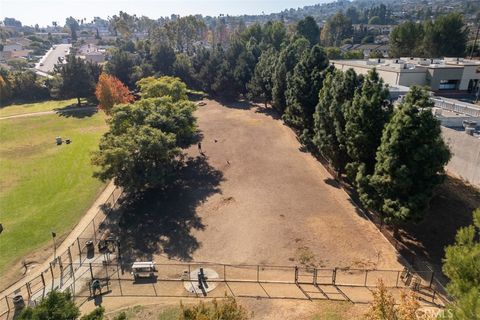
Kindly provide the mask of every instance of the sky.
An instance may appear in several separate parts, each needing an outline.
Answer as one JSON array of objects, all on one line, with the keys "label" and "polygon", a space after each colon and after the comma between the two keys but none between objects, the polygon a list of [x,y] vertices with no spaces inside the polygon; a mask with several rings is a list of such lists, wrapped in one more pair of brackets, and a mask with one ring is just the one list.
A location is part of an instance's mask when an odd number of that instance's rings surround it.
[{"label": "sky", "polygon": [[296,8],[323,2],[330,2],[327,0],[211,0],[87,0],[0,0],[0,18],[11,17],[21,21],[25,25],[34,25],[38,23],[41,26],[51,25],[52,21],[57,21],[59,25],[63,25],[66,17],[72,16],[78,19],[85,18],[90,22],[95,15],[104,18],[117,14],[121,10],[130,14],[143,15],[153,19],[174,14],[184,15],[197,14],[216,16],[220,14],[238,15],[245,14],[257,14],[278,12],[288,8]]}]

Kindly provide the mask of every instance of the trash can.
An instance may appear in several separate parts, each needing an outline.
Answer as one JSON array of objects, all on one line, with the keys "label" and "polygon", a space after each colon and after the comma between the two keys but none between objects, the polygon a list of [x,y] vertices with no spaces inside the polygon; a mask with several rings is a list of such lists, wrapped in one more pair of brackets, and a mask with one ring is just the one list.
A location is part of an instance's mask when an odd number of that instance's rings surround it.
[{"label": "trash can", "polygon": [[25,303],[22,295],[17,295],[13,297],[13,303],[15,310],[19,310],[24,308],[25,307]]},{"label": "trash can", "polygon": [[93,258],[93,257],[95,253],[94,246],[94,242],[91,240],[89,240],[85,242],[87,253],[87,258]]}]

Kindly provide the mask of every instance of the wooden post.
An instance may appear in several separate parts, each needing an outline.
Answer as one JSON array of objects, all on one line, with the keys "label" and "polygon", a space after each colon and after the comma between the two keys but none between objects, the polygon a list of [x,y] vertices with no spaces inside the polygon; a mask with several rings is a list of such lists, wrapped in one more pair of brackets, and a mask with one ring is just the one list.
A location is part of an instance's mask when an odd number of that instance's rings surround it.
[{"label": "wooden post", "polygon": [[77,236],[77,243],[79,251],[79,255],[80,267],[82,264],[82,259],[81,248],[79,239]]},{"label": "wooden post", "polygon": [[91,277],[92,282],[94,278],[93,274],[92,265],[93,264],[89,263],[89,266]]},{"label": "wooden post", "polygon": [[316,287],[318,284],[318,279],[317,281],[318,273],[318,269],[316,268],[314,268],[313,283]]},{"label": "wooden post", "polygon": [[295,283],[298,283],[298,266],[295,266],[294,269],[294,273],[295,273],[294,277]]},{"label": "wooden post", "polygon": [[107,289],[109,292],[109,279],[108,270],[108,266],[106,265],[104,265],[105,267],[106,281],[107,279],[106,285],[107,283]]},{"label": "wooden post", "polygon": [[367,284],[368,270],[365,270],[364,287],[365,286],[366,288]]},{"label": "wooden post", "polygon": [[260,269],[259,265],[257,265],[257,282],[259,282],[259,275]]},{"label": "wooden post", "polygon": [[44,277],[43,272],[41,272],[41,276],[43,287],[45,287],[45,281]]},{"label": "wooden post", "polygon": [[402,271],[397,271],[396,288],[397,287],[398,289],[399,280],[401,272]]},{"label": "wooden post", "polygon": [[92,221],[93,230],[94,230],[93,236],[94,235],[95,244],[97,244],[96,230],[95,225],[94,218]]},{"label": "wooden post", "polygon": [[432,269],[431,274],[431,275],[429,283],[429,288],[432,288],[432,286],[434,278],[434,272]]},{"label": "wooden post", "polygon": [[74,270],[73,265],[73,261],[70,248],[69,246],[67,250],[69,260],[70,270],[72,274],[73,277]]},{"label": "wooden post", "polygon": [[223,267],[224,265],[224,279],[226,282],[226,266],[224,263]]},{"label": "wooden post", "polygon": [[54,282],[55,280],[53,270],[52,264],[50,261],[50,268],[52,279],[52,291],[54,288]]},{"label": "wooden post", "polygon": [[27,282],[26,285],[28,296],[28,300],[31,300],[31,296],[32,296],[30,284],[31,283]]},{"label": "wooden post", "polygon": [[336,279],[336,274],[337,270],[336,266],[333,270],[332,275],[332,284],[335,285]]},{"label": "wooden post", "polygon": [[10,313],[10,306],[8,301],[8,297],[6,296],[5,295],[5,299],[8,310]]}]

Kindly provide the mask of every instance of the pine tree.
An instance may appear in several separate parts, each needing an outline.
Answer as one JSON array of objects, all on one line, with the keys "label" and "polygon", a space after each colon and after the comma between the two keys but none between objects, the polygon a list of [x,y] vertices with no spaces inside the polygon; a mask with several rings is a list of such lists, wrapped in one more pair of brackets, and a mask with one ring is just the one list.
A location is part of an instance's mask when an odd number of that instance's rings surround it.
[{"label": "pine tree", "polygon": [[[391,104],[388,100],[389,92],[384,85],[383,81],[375,70],[371,70],[363,81],[361,89],[355,93],[352,103],[346,106],[345,111],[345,130],[347,153],[351,160],[346,167],[347,174],[350,180],[360,189],[367,187],[365,179],[373,173],[375,164],[375,157],[377,149],[380,144],[383,128],[390,118],[392,110]],[[359,194],[368,194],[368,190],[359,190]]]},{"label": "pine tree", "polygon": [[376,157],[377,162],[375,166],[375,170],[369,181],[375,192],[376,196],[372,199],[374,205],[381,213],[387,222],[397,223],[411,220],[418,221],[423,218],[428,208],[435,187],[443,181],[444,175],[444,167],[450,158],[450,152],[443,140],[441,134],[440,124],[431,111],[433,104],[428,98],[428,92],[415,86],[410,88],[410,90],[405,99],[396,109],[392,118],[385,128]]},{"label": "pine tree", "polygon": [[258,62],[255,67],[253,75],[250,81],[247,86],[250,99],[262,99],[266,105],[272,101],[272,92],[273,82],[272,80],[273,76],[272,71],[275,65],[278,53],[275,49],[271,48],[269,50],[263,51]]},{"label": "pine tree", "polygon": [[316,148],[330,163],[337,172],[343,173],[346,165],[349,160],[346,148],[345,126],[346,122],[344,113],[353,98],[355,91],[361,82],[361,78],[357,76],[353,69],[350,69],[345,73],[336,69],[333,73],[327,75],[322,88],[319,94],[319,99],[314,116],[314,127],[315,135],[313,141]]},{"label": "pine tree", "polygon": [[281,113],[283,113],[286,106],[286,101],[285,92],[287,89],[287,77],[289,77],[298,62],[305,51],[309,50],[310,45],[308,41],[302,37],[295,40],[289,44],[281,51],[275,67],[273,78],[272,101],[273,106]]},{"label": "pine tree", "polygon": [[446,248],[443,269],[444,274],[451,280],[446,289],[455,299],[449,310],[453,309],[454,318],[463,320],[480,318],[480,224],[480,209],[476,209],[473,214],[473,224],[458,230],[454,244]]},{"label": "pine tree", "polygon": [[67,98],[77,98],[79,106],[81,104],[80,98],[90,97],[94,95],[96,79],[99,76],[95,74],[98,70],[98,68],[93,67],[88,63],[81,59],[76,57],[72,54],[71,54],[66,57],[66,64],[57,64],[55,67],[55,71],[59,76],[60,81],[57,82],[55,90],[58,91],[60,96]]},{"label": "pine tree", "polygon": [[305,143],[310,139],[313,131],[313,114],[318,101],[318,94],[323,82],[325,76],[324,71],[328,66],[328,59],[322,47],[316,45],[306,52],[295,67],[293,74],[287,78],[287,85],[286,98],[287,106],[283,118],[286,123],[301,133],[301,138]]}]

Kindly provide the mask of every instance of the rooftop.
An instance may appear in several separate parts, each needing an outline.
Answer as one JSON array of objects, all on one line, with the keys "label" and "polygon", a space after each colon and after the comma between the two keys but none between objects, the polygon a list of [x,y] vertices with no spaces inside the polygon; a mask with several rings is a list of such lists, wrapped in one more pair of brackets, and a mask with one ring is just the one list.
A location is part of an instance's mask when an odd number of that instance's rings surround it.
[{"label": "rooftop", "polygon": [[424,72],[425,68],[461,68],[465,66],[480,66],[480,61],[476,60],[470,60],[462,58],[446,58],[442,59],[424,58],[403,57],[396,59],[384,59],[380,58],[376,59],[342,60],[332,60],[332,64],[347,65],[355,67],[376,68],[380,70],[406,72]]}]

